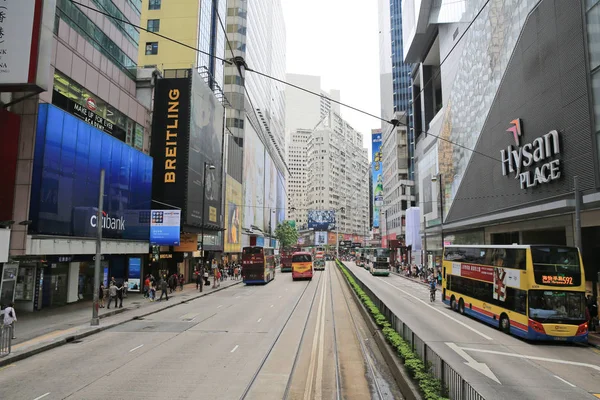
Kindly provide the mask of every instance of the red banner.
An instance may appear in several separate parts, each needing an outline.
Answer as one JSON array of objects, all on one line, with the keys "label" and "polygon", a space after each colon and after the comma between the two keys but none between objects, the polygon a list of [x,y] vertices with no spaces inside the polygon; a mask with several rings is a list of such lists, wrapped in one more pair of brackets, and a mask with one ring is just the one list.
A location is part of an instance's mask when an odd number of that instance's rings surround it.
[{"label": "red banner", "polygon": [[476,279],[489,282],[493,282],[494,276],[494,267],[488,267],[475,265],[465,264],[461,264],[461,276],[464,277]]}]

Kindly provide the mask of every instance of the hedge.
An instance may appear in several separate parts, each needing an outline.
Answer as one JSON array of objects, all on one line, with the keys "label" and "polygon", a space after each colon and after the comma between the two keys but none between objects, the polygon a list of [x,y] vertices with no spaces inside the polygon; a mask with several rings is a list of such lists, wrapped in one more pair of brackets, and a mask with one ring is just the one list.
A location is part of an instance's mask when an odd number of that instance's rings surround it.
[{"label": "hedge", "polygon": [[343,264],[338,259],[337,263],[346,278],[364,305],[370,312],[377,326],[381,328],[383,334],[387,341],[395,350],[412,378],[415,379],[423,395],[426,400],[445,400],[445,390],[441,381],[433,376],[430,370],[431,368],[424,363],[413,350],[411,345],[406,341],[392,328],[390,323],[364,291],[359,286]]}]

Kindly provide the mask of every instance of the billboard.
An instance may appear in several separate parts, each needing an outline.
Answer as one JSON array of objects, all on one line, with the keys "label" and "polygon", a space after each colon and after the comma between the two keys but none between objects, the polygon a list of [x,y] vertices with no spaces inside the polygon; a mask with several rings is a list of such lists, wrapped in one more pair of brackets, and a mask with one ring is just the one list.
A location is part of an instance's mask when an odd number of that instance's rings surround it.
[{"label": "billboard", "polygon": [[277,171],[273,162],[267,151],[264,151],[264,169],[265,173],[264,180],[265,183],[264,188],[265,188],[264,197],[265,202],[263,216],[264,220],[263,222],[264,230],[266,233],[275,231],[278,216],[277,213]]},{"label": "billboard", "polygon": [[263,217],[265,204],[264,199],[265,178],[264,165],[264,147],[252,125],[248,122],[245,129],[244,148],[243,190],[244,194],[243,202],[244,206],[243,218],[243,228],[254,230],[255,227],[264,231],[264,221]]},{"label": "billboard", "polygon": [[[35,143],[29,216],[32,222],[29,226],[29,233],[85,237],[95,237],[97,224],[102,224],[103,236],[107,238],[139,240],[149,241],[153,162],[152,158],[88,124],[74,116],[50,104],[39,104]],[[101,221],[97,221],[97,213],[100,170],[105,169],[105,194]]]},{"label": "billboard", "polygon": [[322,231],[334,230],[336,221],[335,218],[335,210],[308,210],[308,217],[307,221],[309,229],[312,229]]},{"label": "billboard", "polygon": [[336,234],[333,232],[329,232],[328,235],[327,244],[330,245],[335,246],[336,244]]},{"label": "billboard", "polygon": [[[187,195],[186,222],[189,225],[199,226],[206,225],[218,228],[222,226],[221,214],[222,182],[222,158],[223,122],[224,109],[204,80],[198,73],[192,73],[191,98],[191,113],[189,147],[189,168],[187,184]],[[202,221],[202,202],[203,186],[205,186],[204,212],[205,222]],[[215,169],[206,169],[206,182],[204,182],[204,164],[213,165]]]},{"label": "billboard", "polygon": [[285,189],[285,182],[284,175],[277,171],[277,222],[278,224],[283,222],[285,218],[285,210],[287,202],[286,194]]},{"label": "billboard", "polygon": [[315,246],[320,246],[327,245],[328,236],[326,231],[316,231],[315,234]]},{"label": "billboard", "polygon": [[190,113],[190,78],[177,78],[175,79],[159,79],[156,84],[152,128],[152,139],[151,154],[155,161],[153,173],[152,199],[181,208],[183,219],[182,223],[186,225],[187,206],[186,206],[188,174]]},{"label": "billboard", "polygon": [[242,205],[243,204],[242,195],[242,184],[238,182],[233,178],[227,174],[226,179],[226,197],[225,224],[226,231],[225,232],[224,252],[237,253],[242,252],[241,239]]},{"label": "billboard", "polygon": [[150,236],[150,243],[153,245],[176,246],[180,245],[180,230],[181,210],[152,210],[151,213]]},{"label": "billboard", "polygon": [[383,188],[382,165],[382,156],[381,152],[382,140],[382,133],[380,129],[378,130],[372,130],[372,171],[373,197],[372,201],[373,217],[373,228],[379,228],[380,224],[380,210],[383,204]]}]

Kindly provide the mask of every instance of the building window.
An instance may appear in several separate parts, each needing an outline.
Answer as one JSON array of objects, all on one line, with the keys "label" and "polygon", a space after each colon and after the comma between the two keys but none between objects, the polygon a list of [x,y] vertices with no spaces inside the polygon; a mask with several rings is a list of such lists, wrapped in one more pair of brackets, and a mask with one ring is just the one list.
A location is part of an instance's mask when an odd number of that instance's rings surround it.
[{"label": "building window", "polygon": [[145,54],[148,55],[154,55],[158,54],[158,42],[148,42],[146,43],[146,47]]},{"label": "building window", "polygon": [[149,0],[149,10],[159,10],[161,7],[161,0]]},{"label": "building window", "polygon": [[147,22],[147,30],[150,32],[159,32],[160,26],[160,20],[158,19],[149,19]]}]

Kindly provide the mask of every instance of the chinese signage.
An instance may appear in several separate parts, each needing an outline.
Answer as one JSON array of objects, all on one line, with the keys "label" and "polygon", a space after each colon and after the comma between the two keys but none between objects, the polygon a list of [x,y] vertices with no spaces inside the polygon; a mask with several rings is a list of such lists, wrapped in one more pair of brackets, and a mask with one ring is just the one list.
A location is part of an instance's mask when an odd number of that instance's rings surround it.
[{"label": "chinese signage", "polygon": [[180,224],[181,210],[151,210],[150,241],[152,245],[176,246],[180,245]]},{"label": "chinese signage", "polygon": [[[0,86],[17,85],[32,83],[35,79],[37,60],[37,51],[39,40],[39,29],[42,0],[1,0],[0,5]],[[30,63],[35,65],[32,69]],[[34,37],[34,31],[38,35]],[[39,17],[36,22],[35,16]]]},{"label": "chinese signage", "polygon": [[557,156],[560,155],[560,145],[559,134],[557,130],[553,130],[537,138],[530,143],[521,144],[523,132],[521,119],[516,119],[511,122],[511,127],[507,129],[507,132],[512,133],[516,146],[509,145],[506,150],[501,150],[502,172],[504,176],[514,173],[514,178],[519,180],[520,188],[525,189],[537,186],[539,184],[544,184],[559,179],[561,175],[560,160]]},{"label": "chinese signage", "polygon": [[380,224],[380,210],[383,203],[383,196],[382,155],[381,151],[382,141],[382,134],[380,129],[378,130],[372,130],[372,174],[373,196],[372,200],[373,202],[373,228],[379,228]]},{"label": "chinese signage", "polygon": [[543,275],[542,278],[542,282],[543,284],[554,285],[573,285],[573,277],[560,276],[548,275]]}]

